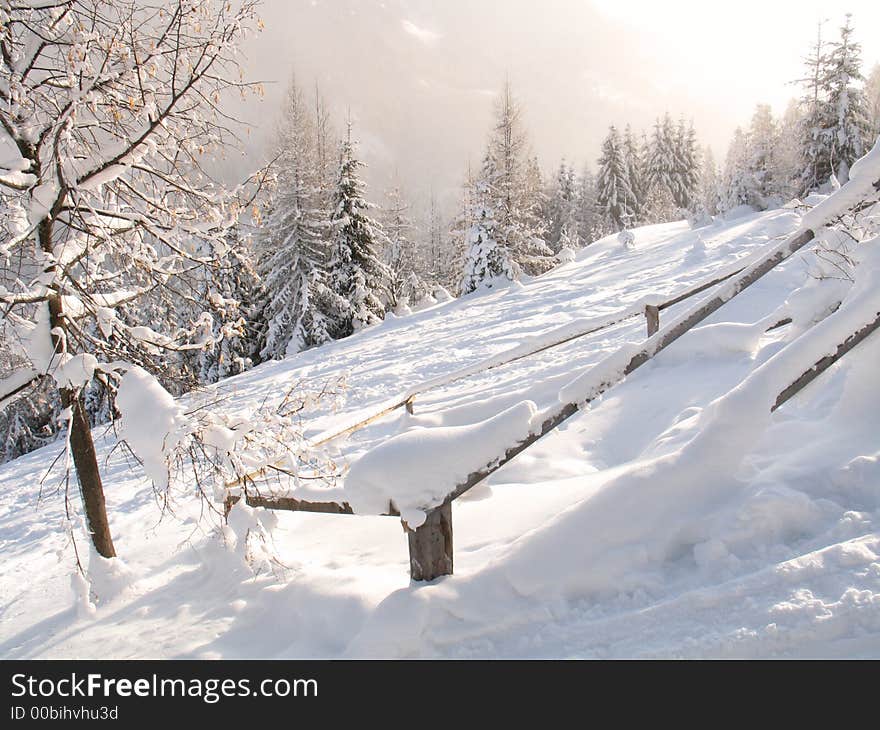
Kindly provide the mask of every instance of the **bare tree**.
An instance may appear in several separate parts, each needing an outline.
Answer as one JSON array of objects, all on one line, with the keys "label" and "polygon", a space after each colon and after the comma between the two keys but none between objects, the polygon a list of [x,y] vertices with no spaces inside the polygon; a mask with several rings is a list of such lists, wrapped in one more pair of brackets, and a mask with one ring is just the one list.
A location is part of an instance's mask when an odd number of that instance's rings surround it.
[{"label": "bare tree", "polygon": [[[186,275],[225,251],[225,231],[241,214],[241,199],[214,183],[209,169],[213,155],[235,142],[235,121],[222,112],[224,94],[260,92],[259,86],[242,81],[235,49],[256,19],[254,1],[214,2],[207,0],[27,0],[0,3],[0,180],[9,233],[0,244],[0,256],[18,267],[0,290],[3,322],[15,331],[24,364],[0,382],[0,407],[38,378],[51,378],[59,393],[68,427],[68,453],[72,459],[92,540],[99,555],[114,557],[97,457],[82,399],[83,390],[94,376],[115,380],[127,369],[127,353],[138,350],[149,352],[200,347],[186,328],[160,333],[153,322],[132,325],[140,298],[156,289],[185,281]],[[192,296],[183,286],[175,296]]]}]

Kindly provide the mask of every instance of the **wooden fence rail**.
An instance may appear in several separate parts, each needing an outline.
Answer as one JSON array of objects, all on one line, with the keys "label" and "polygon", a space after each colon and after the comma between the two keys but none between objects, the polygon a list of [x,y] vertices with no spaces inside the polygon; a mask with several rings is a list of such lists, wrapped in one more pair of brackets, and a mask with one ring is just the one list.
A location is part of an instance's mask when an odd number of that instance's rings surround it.
[{"label": "wooden fence rail", "polygon": [[790,385],[780,393],[773,406],[771,412],[776,410],[805,387],[823,372],[857,346],[866,340],[869,336],[880,328],[880,312],[877,317],[870,323],[866,325],[856,332],[851,334],[844,342],[838,345],[835,352],[822,358]]}]

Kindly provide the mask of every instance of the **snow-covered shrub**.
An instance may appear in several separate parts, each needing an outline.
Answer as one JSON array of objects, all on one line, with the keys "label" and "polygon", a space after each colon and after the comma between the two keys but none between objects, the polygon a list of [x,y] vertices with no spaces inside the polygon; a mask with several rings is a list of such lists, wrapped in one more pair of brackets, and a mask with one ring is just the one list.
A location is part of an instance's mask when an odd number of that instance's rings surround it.
[{"label": "snow-covered shrub", "polygon": [[556,255],[556,259],[560,265],[574,262],[576,259],[576,253],[574,249],[569,247],[563,247]]},{"label": "snow-covered shrub", "polygon": [[278,517],[273,511],[261,508],[253,508],[247,505],[245,500],[239,500],[229,511],[226,524],[220,529],[227,549],[231,550],[241,564],[258,574],[270,571],[279,564],[273,547],[272,532],[277,525]]},{"label": "snow-covered shrub", "polygon": [[301,381],[293,384],[287,392],[267,398],[248,414],[227,415],[221,411],[222,400],[214,393],[191,396],[192,406],[188,411],[168,393],[155,378],[139,368],[131,368],[118,388],[117,404],[122,415],[119,425],[120,437],[141,463],[163,505],[171,510],[175,500],[176,474],[186,475],[186,494],[194,492],[217,509],[230,493],[226,484],[242,482],[267,469],[289,474],[296,484],[301,473],[332,479],[335,473],[334,465],[320,452],[313,449],[303,434],[303,419],[319,405],[335,407],[344,395],[345,379],[343,375],[320,385]]},{"label": "snow-covered shrub", "polygon": [[617,240],[625,250],[635,250],[635,236],[633,232],[627,229],[623,229],[618,233]]}]

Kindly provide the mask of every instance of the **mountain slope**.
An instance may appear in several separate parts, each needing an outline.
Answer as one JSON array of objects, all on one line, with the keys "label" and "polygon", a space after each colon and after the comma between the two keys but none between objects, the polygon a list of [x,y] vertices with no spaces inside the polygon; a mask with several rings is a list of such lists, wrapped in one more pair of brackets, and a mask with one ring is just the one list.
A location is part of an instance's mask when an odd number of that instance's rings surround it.
[{"label": "mountain slope", "polygon": [[[814,304],[840,285],[813,281],[813,254],[801,253],[773,271],[620,385],[454,504],[456,575],[427,586],[408,583],[406,539],[397,520],[384,517],[272,513],[275,568],[256,575],[212,534],[193,497],[178,497],[173,515],[160,520],[149,483],[110,437],[98,434],[112,530],[129,572],[91,586],[103,599],[92,615],[71,592],[72,552],[63,532],[64,499],[53,491],[58,474],[38,484],[60,449],[50,446],[0,469],[2,551],[0,656],[121,656],[877,656],[880,652],[880,454],[873,438],[880,424],[875,368],[880,342],[871,338],[763,424],[716,416],[733,393],[803,331],[800,322],[765,332],[767,319],[801,286]],[[218,388],[229,412],[245,415],[265,397],[304,379],[317,384],[347,372],[346,402],[339,412],[315,411],[307,424],[307,436],[329,429],[417,384],[474,363],[574,320],[604,316],[650,296],[666,298],[725,272],[799,225],[796,211],[758,213],[693,231],[683,222],[637,229],[635,250],[627,250],[611,236],[581,251],[576,261],[520,285],[444,303],[223,382]],[[542,408],[554,402],[561,387],[624,343],[644,339],[645,320],[638,318],[418,397],[414,416],[399,411],[334,445],[336,460],[346,465],[402,430],[478,423],[526,399]],[[275,477],[262,488],[285,490],[290,486]]]}]

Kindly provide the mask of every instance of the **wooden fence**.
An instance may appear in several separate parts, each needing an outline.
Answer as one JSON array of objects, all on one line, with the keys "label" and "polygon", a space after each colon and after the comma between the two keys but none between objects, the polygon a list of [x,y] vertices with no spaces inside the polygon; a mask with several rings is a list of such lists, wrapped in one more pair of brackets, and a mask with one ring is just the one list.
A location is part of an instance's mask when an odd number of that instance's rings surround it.
[{"label": "wooden fence", "polygon": [[[623,319],[639,316],[646,316],[648,337],[638,351],[629,357],[620,371],[585,385],[585,389],[568,402],[560,405],[548,415],[538,431],[522,441],[510,445],[502,457],[473,472],[451,490],[442,503],[429,509],[424,523],[413,530],[403,521],[403,526],[408,535],[411,579],[418,581],[430,580],[453,572],[452,502],[464,494],[632,373],[815,238],[814,230],[804,230],[790,236],[751,265],[700,285],[658,305],[647,305],[643,312],[628,312]],[[774,411],[831,365],[864,340],[880,326],[880,316],[876,321],[847,338],[833,355],[823,358],[781,393],[773,407]],[[343,514],[355,514],[349,504],[344,502],[312,502],[285,497],[269,497],[248,494],[245,489],[245,499],[249,505],[286,510]],[[355,431],[400,407],[410,407],[416,395],[427,390],[415,388],[387,407],[356,423],[317,442],[324,443],[338,436]],[[660,327],[660,312],[720,284],[724,284],[714,294],[696,304],[664,327]],[[494,368],[613,325],[606,322],[603,327],[576,334],[552,345],[548,345],[493,365]],[[474,373],[466,369],[431,383],[432,388]],[[240,496],[229,496],[226,503],[227,510],[239,500]],[[394,505],[389,505],[388,516],[400,516]],[[229,485],[244,484],[243,479]],[[770,328],[785,324],[786,319]]]}]

